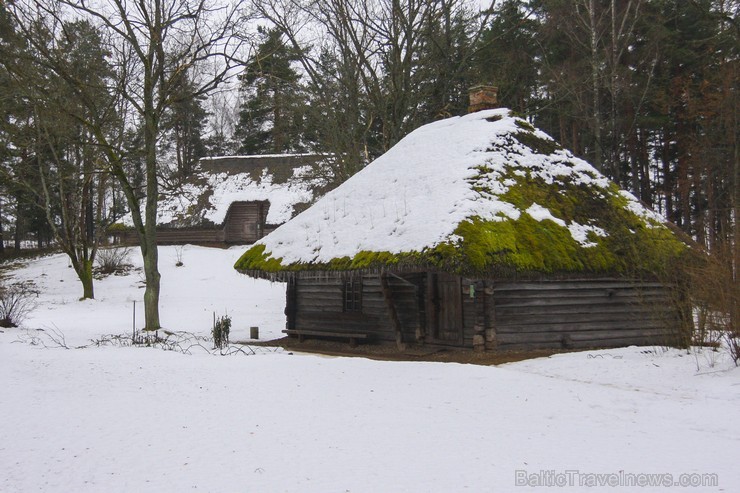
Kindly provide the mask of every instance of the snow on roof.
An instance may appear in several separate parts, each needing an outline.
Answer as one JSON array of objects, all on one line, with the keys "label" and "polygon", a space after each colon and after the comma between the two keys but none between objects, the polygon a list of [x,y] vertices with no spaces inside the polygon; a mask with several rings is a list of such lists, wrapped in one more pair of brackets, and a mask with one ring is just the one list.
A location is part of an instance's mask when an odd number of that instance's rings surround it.
[{"label": "snow on roof", "polygon": [[[327,184],[326,180],[318,175],[312,165],[294,166],[287,180],[277,179],[269,167],[261,169],[261,173],[255,176],[253,170],[242,172],[201,172],[174,193],[164,196],[159,203],[157,224],[178,227],[200,226],[210,224],[219,225],[223,223],[230,206],[235,202],[266,201],[270,203],[266,220],[267,224],[282,224],[293,216],[296,205],[311,203]],[[262,159],[277,157],[293,157],[296,155],[268,155],[255,157]],[[133,225],[129,214],[121,220],[127,226]],[[249,158],[233,156],[222,158],[233,160]]]},{"label": "snow on roof", "polygon": [[[552,270],[592,268],[594,254],[582,252],[608,243],[609,236],[623,226],[604,223],[597,210],[593,219],[574,203],[577,199],[599,202],[590,208],[602,209],[616,205],[634,229],[663,228],[661,217],[645,208],[630,194],[621,191],[588,163],[560,147],[547,135],[505,109],[484,111],[431,123],[412,132],[386,153],[302,213],[261,240],[241,258],[236,267],[242,271],[294,269],[327,266],[338,259],[355,259],[363,252],[384,252],[392,255],[428,252],[448,244],[465,251],[465,261],[474,261],[477,254],[482,264],[491,263],[491,254],[506,253],[514,263],[522,262],[525,268]],[[561,265],[514,257],[528,249],[548,250],[555,237],[566,244],[568,252],[575,252],[571,264]],[[548,236],[545,240],[525,238],[525,227]],[[516,224],[511,239],[506,239],[505,224]],[[349,268],[364,267],[356,262],[349,262]]]}]

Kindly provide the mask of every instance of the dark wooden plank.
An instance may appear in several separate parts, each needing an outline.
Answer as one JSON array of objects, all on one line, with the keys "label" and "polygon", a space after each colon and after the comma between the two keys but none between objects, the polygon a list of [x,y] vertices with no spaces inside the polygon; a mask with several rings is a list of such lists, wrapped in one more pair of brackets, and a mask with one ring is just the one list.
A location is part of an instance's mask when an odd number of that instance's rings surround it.
[{"label": "dark wooden plank", "polygon": [[651,304],[642,303],[636,304],[614,304],[592,303],[590,304],[567,305],[553,306],[547,305],[539,306],[521,307],[523,308],[498,306],[494,309],[498,319],[503,320],[512,318],[515,319],[532,316],[543,316],[577,314],[594,314],[599,313],[608,314],[635,313],[633,314],[652,313],[657,313],[662,314],[675,312],[675,309],[671,303]]},{"label": "dark wooden plank", "polygon": [[653,339],[664,338],[670,335],[671,331],[667,328],[657,328],[653,329],[639,329],[612,331],[604,331],[580,332],[571,334],[572,341],[585,341],[593,343],[594,341],[607,340],[625,339],[629,338],[634,339]]},{"label": "dark wooden plank", "polygon": [[303,301],[309,302],[314,304],[331,305],[338,304],[336,305],[342,306],[342,292],[325,293],[319,294],[312,293],[308,293],[302,290],[299,290],[299,295]]},{"label": "dark wooden plank", "polygon": [[580,297],[554,298],[548,299],[537,298],[512,300],[495,299],[496,308],[511,308],[541,306],[578,305],[586,305],[596,303],[634,305],[649,303],[660,304],[674,302],[670,296],[657,296],[647,299],[643,297],[634,296],[614,298],[603,297],[596,298]]},{"label": "dark wooden plank", "polygon": [[377,335],[383,332],[382,328],[376,323],[369,321],[359,321],[351,323],[334,321],[320,320],[303,320],[299,317],[296,321],[296,326],[295,330],[320,330],[338,332],[357,331],[366,333],[369,335]]},{"label": "dark wooden plank", "polygon": [[[374,323],[378,323],[378,317],[373,315],[354,312],[337,312],[331,315],[331,322],[348,323],[366,323],[370,322]],[[308,321],[322,321],[326,320],[326,315],[323,313],[299,313],[298,316],[299,320]]]},{"label": "dark wooden plank", "polygon": [[501,325],[497,326],[497,333],[501,334],[512,333],[532,333],[555,332],[578,332],[608,330],[641,329],[664,328],[671,327],[667,320],[622,320],[575,324],[567,322],[531,325]]},{"label": "dark wooden plank", "polygon": [[515,314],[505,316],[499,315],[497,320],[497,324],[502,327],[520,325],[532,325],[560,323],[578,325],[582,323],[587,323],[610,322],[617,320],[628,320],[633,321],[646,320],[663,320],[676,319],[667,315],[671,312],[648,311],[644,312],[609,312],[595,311],[590,313],[536,314],[538,315],[523,314],[517,317]]},{"label": "dark wooden plank", "polygon": [[342,314],[342,305],[332,306],[318,306],[310,304],[306,305],[299,302],[297,306],[297,310],[299,314],[304,314],[307,316],[317,317],[319,316],[323,317],[332,316],[332,314],[337,313]]},{"label": "dark wooden plank", "polygon": [[515,283],[494,283],[494,289],[498,291],[545,291],[550,290],[559,291],[589,289],[599,289],[608,288],[615,289],[626,288],[630,289],[639,288],[665,288],[665,285],[657,282],[648,282],[638,281],[632,282],[626,281],[606,280],[600,281],[585,280],[581,281],[546,281],[538,283],[529,283],[525,282]]},{"label": "dark wooden plank", "polygon": [[303,284],[303,279],[300,288],[301,292],[314,297],[320,297],[339,296],[340,300],[343,292],[341,285],[336,285],[334,284],[321,286],[317,285],[311,285],[307,286]]},{"label": "dark wooden plank", "polygon": [[459,276],[443,273],[437,273],[436,278],[438,303],[437,304],[437,318],[438,324],[436,329],[435,339],[449,343],[461,342],[463,337],[464,318],[461,287],[461,280]]},{"label": "dark wooden plank", "polygon": [[400,346],[403,342],[403,332],[394,301],[394,293],[392,292],[386,276],[382,275],[380,277],[382,292],[386,305],[386,309],[392,326],[395,333],[396,343]]},{"label": "dark wooden plank", "polygon": [[294,278],[290,278],[287,284],[286,291],[286,307],[285,311],[286,317],[286,325],[287,329],[294,329],[295,327],[296,315],[298,307],[298,291],[297,287],[298,281]]},{"label": "dark wooden plank", "polygon": [[263,202],[234,202],[230,206],[225,219],[225,241],[230,242],[253,242],[259,239],[264,232],[264,222],[263,220],[265,207]]},{"label": "dark wooden plank", "polygon": [[634,293],[630,295],[616,296],[598,296],[594,297],[584,296],[539,297],[517,298],[495,298],[495,306],[502,308],[513,308],[533,306],[549,306],[556,307],[560,305],[582,305],[586,304],[621,305],[649,305],[662,304],[675,301],[673,297],[668,294],[660,294],[649,296],[642,296]]},{"label": "dark wooden plank", "polygon": [[572,348],[597,347],[615,347],[633,345],[637,346],[646,345],[661,344],[670,341],[671,335],[660,331],[654,332],[644,331],[636,332],[632,331],[620,335],[611,333],[605,334],[594,333],[594,337],[582,337],[586,334],[569,334],[565,340],[564,334],[551,333],[529,334],[503,334],[497,338],[498,346],[504,349],[509,349],[513,346],[523,345],[523,347],[540,347],[544,345],[554,348],[561,348],[565,347]]},{"label": "dark wooden plank", "polygon": [[641,297],[645,298],[670,296],[672,291],[665,289],[638,290],[634,289],[605,289],[591,290],[547,291],[532,291],[513,293],[515,292],[505,292],[493,291],[497,299],[504,300],[554,299],[593,298],[598,298],[603,297],[610,298]]},{"label": "dark wooden plank", "polygon": [[357,339],[366,339],[368,334],[360,333],[354,333],[313,330],[283,330],[282,332],[292,336],[298,336],[301,341],[303,340],[304,336],[324,337],[331,338],[348,338],[351,346],[357,346]]},{"label": "dark wooden plank", "polygon": [[338,332],[330,331],[310,330],[306,330],[298,329],[290,330],[286,329],[281,332],[291,335],[310,335],[338,337],[352,337],[362,339],[368,338],[366,333],[352,332]]}]

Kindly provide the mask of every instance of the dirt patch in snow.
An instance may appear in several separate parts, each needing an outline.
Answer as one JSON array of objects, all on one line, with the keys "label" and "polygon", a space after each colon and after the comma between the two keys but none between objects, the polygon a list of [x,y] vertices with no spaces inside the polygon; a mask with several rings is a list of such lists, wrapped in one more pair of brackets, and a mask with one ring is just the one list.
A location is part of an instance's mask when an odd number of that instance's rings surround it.
[{"label": "dirt patch in snow", "polygon": [[361,343],[352,348],[349,343],[322,339],[306,339],[302,342],[292,337],[285,337],[281,339],[268,341],[245,341],[244,344],[263,346],[279,346],[287,351],[291,351],[345,357],[362,357],[376,360],[395,361],[418,361],[445,362],[484,365],[495,365],[548,356],[567,351],[545,350],[513,351],[489,351],[481,352],[468,349],[426,345],[407,344],[405,349],[400,349],[393,343]]}]

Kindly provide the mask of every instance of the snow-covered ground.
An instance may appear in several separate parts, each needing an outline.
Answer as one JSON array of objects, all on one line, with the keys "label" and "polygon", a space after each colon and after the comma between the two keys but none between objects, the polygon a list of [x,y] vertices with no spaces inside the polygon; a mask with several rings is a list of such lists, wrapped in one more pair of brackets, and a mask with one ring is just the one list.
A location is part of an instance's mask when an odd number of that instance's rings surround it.
[{"label": "snow-covered ground", "polygon": [[[166,330],[190,332],[207,336],[212,328],[214,312],[217,316],[229,315],[232,320],[231,340],[248,340],[251,325],[259,327],[260,338],[272,339],[282,336],[281,330],[285,327],[284,311],[285,285],[252,279],[236,272],[232,267],[245,248],[235,247],[226,250],[186,245],[182,247],[167,246],[159,249],[159,269],[162,276],[160,303],[161,323]],[[95,300],[79,301],[83,291],[74,271],[63,254],[40,258],[14,274],[17,280],[33,280],[41,294],[37,308],[26,321],[25,327],[63,331],[69,345],[83,345],[103,334],[132,333],[134,313],[138,330],[144,326],[143,298],[144,292],[144,277],[141,258],[138,247],[132,247],[129,254],[130,263],[138,269],[125,276],[109,276],[95,283]],[[179,258],[184,266],[176,267]]]},{"label": "snow-covered ground", "polygon": [[[79,302],[80,290],[63,256],[53,256],[32,262],[15,273],[18,278],[34,280],[42,292],[23,329],[2,329],[0,346],[0,492],[50,491],[57,492],[308,491],[320,492],[433,491],[736,491],[740,482],[740,373],[722,353],[638,348],[573,353],[494,367],[437,363],[372,361],[360,358],[334,358],[263,349],[254,355],[215,356],[199,350],[188,355],[151,348],[93,347],[82,349],[51,349],[18,341],[28,334],[64,333],[68,346],[81,345],[104,334],[129,333],[132,327],[132,302],[142,298],[141,274],[108,278],[96,284],[96,301]],[[215,312],[233,317],[233,339],[247,339],[249,326],[259,326],[261,338],[278,337],[283,326],[284,286],[238,276],[231,266],[243,249],[222,250],[188,247],[183,250],[184,267],[175,267],[176,248],[161,248],[163,326],[207,335]],[[672,485],[682,480],[706,483],[695,488]],[[634,486],[658,480],[659,486]]]}]

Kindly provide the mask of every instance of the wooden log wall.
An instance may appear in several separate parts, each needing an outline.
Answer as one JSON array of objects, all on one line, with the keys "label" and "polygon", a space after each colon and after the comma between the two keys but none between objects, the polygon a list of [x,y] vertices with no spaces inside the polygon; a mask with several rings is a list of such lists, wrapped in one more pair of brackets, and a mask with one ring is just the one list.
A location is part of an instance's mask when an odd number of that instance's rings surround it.
[{"label": "wooden log wall", "polygon": [[[157,243],[161,245],[196,244],[201,245],[224,244],[224,229],[189,228],[175,229],[160,228],[157,232]],[[124,245],[138,245],[139,241],[138,236],[134,231],[127,231],[118,234],[118,242]]]},{"label": "wooden log wall", "polygon": [[658,283],[640,282],[628,282],[612,280],[568,281],[498,283],[494,284],[494,328],[497,347],[503,349],[616,347],[631,345],[661,345],[675,343],[680,325],[679,314],[672,289]]},{"label": "wooden log wall", "polygon": [[[288,300],[288,311],[294,305],[289,328],[339,333],[361,333],[367,335],[367,341],[396,342],[399,326],[403,342],[417,342],[470,348],[512,350],[516,349],[613,347],[629,345],[656,345],[675,344],[680,328],[679,314],[673,290],[658,283],[611,280],[586,280],[496,283],[477,279],[461,278],[462,316],[461,337],[447,340],[435,338],[429,315],[429,283],[434,278],[424,273],[396,276],[362,275],[362,311],[345,313],[343,303],[343,274],[323,274],[297,278]],[[393,310],[389,309],[388,294],[392,301]]]},{"label": "wooden log wall", "polygon": [[[350,332],[366,334],[369,341],[397,342],[397,336],[393,316],[383,292],[383,285],[380,275],[362,275],[362,309],[358,312],[345,312],[343,302],[344,278],[338,273],[312,276],[298,276],[295,280],[294,294],[295,312],[293,322],[293,329],[345,333]],[[405,281],[392,276],[385,278],[396,312],[397,320],[401,328],[401,338],[406,342],[415,341],[420,322],[417,289],[414,284],[421,276],[404,276]]]},{"label": "wooden log wall", "polygon": [[[236,202],[230,206],[223,227],[201,228],[196,227],[188,228],[161,227],[157,228],[157,243],[161,245],[197,244],[201,245],[250,244],[258,240],[268,232],[265,222],[269,207],[269,201],[258,201],[256,202]],[[135,245],[139,244],[138,235],[131,230],[116,234],[118,243],[126,245]],[[269,230],[273,230],[278,226],[272,226]]]}]

